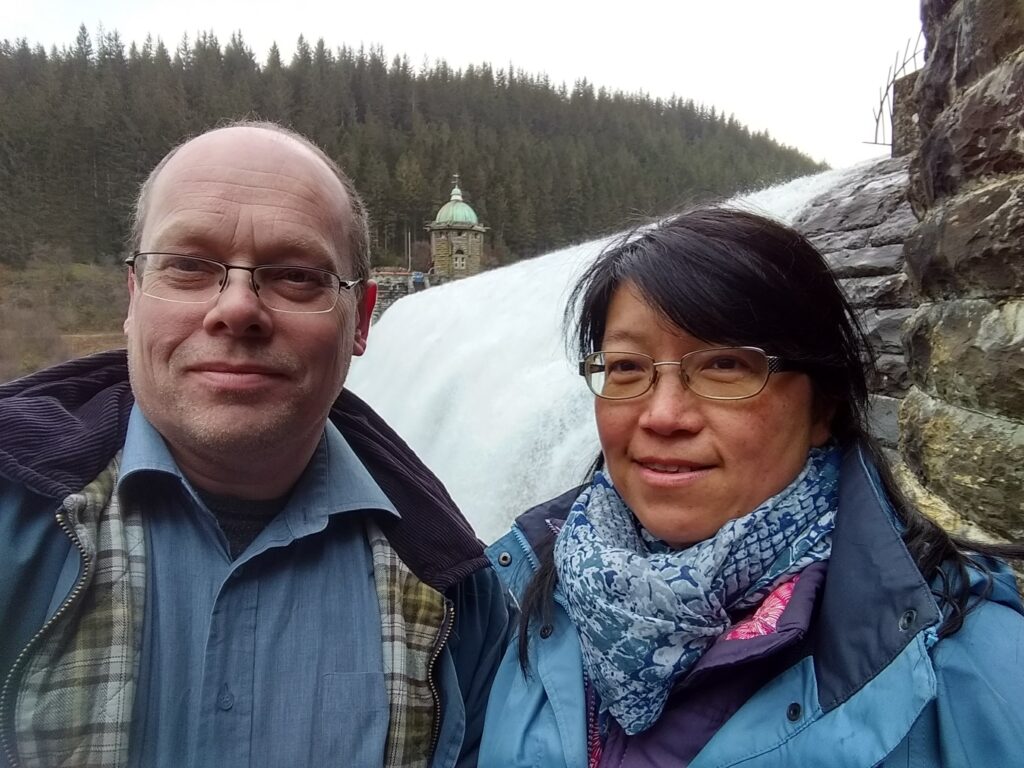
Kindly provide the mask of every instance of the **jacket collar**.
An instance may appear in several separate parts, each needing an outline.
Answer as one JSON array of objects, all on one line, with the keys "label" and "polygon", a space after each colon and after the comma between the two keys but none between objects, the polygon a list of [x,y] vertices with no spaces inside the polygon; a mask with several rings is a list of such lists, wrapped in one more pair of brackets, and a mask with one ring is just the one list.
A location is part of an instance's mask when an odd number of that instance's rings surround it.
[{"label": "jacket collar", "polygon": [[862,447],[854,446],[845,453],[840,475],[839,506],[829,567],[817,622],[814,657],[819,702],[826,713],[847,700],[882,670],[922,631],[934,627],[941,619],[939,607],[929,587],[903,542],[898,530],[896,516],[884,494],[880,480]]},{"label": "jacket collar", "polygon": [[[61,499],[82,489],[102,471],[116,451],[123,446],[134,398],[129,385],[125,350],[113,350],[62,364],[0,386],[0,475],[42,496]],[[400,519],[383,519],[379,521],[398,555],[420,579],[442,592],[488,564],[482,546],[444,487],[398,435],[363,401],[345,389],[330,410],[331,420],[401,515]]]}]

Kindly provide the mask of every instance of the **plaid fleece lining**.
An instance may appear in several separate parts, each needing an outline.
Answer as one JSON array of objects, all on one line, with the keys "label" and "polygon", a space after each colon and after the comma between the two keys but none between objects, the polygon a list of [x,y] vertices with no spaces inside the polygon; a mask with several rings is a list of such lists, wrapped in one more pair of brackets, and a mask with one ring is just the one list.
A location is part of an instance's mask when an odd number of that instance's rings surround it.
[{"label": "plaid fleece lining", "polygon": [[[14,715],[18,763],[27,768],[69,764],[79,768],[123,768],[128,762],[132,712],[139,665],[146,576],[144,530],[139,509],[121,510],[115,487],[120,461],[120,452],[95,481],[63,501],[67,520],[92,563],[80,585],[80,595],[35,639],[22,675]],[[367,533],[373,556],[375,583],[381,615],[383,658],[390,719],[385,751],[384,768],[416,768],[429,762],[428,750],[437,713],[427,676],[445,613],[444,596],[417,578],[398,556],[382,532],[370,523]]]},{"label": "plaid fleece lining", "polygon": [[145,551],[143,525],[137,510],[123,515],[113,490],[121,454],[117,455],[103,473],[80,493],[64,499],[66,521],[92,559],[92,566],[86,573],[80,597],[40,637],[23,674],[15,712],[18,756],[23,767],[34,768],[55,765],[72,765],[82,768],[103,768],[126,765],[135,686],[139,663],[139,650],[145,593]]},{"label": "plaid fleece lining", "polygon": [[438,715],[428,681],[431,659],[445,615],[445,601],[441,594],[417,578],[400,559],[382,532],[370,523],[367,532],[372,551],[375,582],[380,606],[385,683],[388,693],[390,718],[384,763],[388,768],[414,768],[427,765],[434,722]]}]

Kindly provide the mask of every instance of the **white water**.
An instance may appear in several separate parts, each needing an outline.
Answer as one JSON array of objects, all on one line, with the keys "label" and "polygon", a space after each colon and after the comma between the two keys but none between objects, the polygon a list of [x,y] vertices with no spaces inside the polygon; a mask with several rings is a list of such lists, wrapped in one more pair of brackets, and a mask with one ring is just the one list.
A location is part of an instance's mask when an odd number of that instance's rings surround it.
[{"label": "white water", "polygon": [[[579,483],[598,452],[592,397],[568,356],[561,318],[573,280],[609,240],[585,243],[403,298],[387,310],[372,329],[366,354],[354,362],[347,386],[368,402],[394,427],[441,479],[485,543],[499,537],[520,512]],[[829,171],[734,199],[731,204],[791,222],[809,201],[872,164],[868,163],[851,168]]]}]

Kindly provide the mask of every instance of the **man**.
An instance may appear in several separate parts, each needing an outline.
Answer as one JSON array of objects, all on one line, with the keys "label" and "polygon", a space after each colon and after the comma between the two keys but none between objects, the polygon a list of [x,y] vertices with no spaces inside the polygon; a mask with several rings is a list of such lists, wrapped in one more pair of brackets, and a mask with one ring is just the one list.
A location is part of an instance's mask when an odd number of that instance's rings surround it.
[{"label": "man", "polygon": [[273,124],[241,123],[201,135],[169,153],[145,182],[138,200],[128,281],[127,351],[76,360],[0,387],[0,766],[441,766],[474,764],[488,688],[505,640],[508,620],[504,597],[474,535],[440,484],[370,408],[342,389],[352,356],[364,352],[376,290],[369,277],[366,219],[361,202],[342,171],[309,141]]}]

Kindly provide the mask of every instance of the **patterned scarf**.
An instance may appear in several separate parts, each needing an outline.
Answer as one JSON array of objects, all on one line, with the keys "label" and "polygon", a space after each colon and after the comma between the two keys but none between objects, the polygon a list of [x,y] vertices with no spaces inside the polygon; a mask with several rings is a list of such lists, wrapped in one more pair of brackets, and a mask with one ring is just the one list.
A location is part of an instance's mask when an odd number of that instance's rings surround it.
[{"label": "patterned scarf", "polygon": [[773,588],[812,563],[829,559],[837,503],[840,451],[835,446],[811,450],[805,467],[789,486],[743,517],[727,522],[713,537],[682,550],[673,550],[641,528],[605,473],[597,472],[590,487],[581,492],[556,540],[554,554],[562,594],[580,637],[586,672],[600,696],[602,709],[611,713],[629,736],[639,733],[655,724],[675,683],[693,667],[707,648],[730,626],[729,612],[745,610],[758,604]]}]

